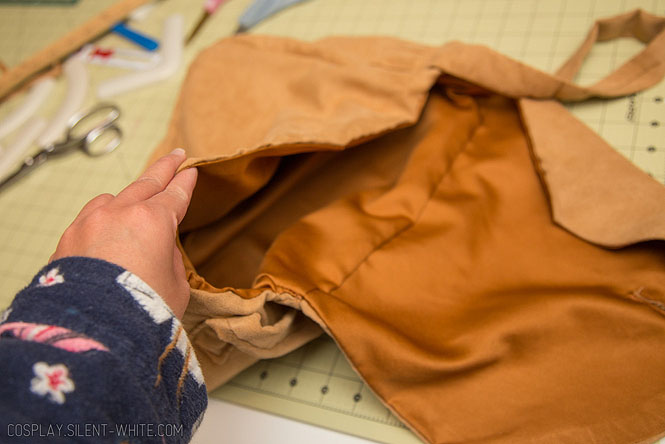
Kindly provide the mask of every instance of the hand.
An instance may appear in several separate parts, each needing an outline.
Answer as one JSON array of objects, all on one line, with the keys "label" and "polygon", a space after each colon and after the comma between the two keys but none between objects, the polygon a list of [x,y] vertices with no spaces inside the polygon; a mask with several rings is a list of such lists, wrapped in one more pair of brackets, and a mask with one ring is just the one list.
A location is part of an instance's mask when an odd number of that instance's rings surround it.
[{"label": "hand", "polygon": [[72,256],[82,256],[102,259],[116,264],[137,275],[155,290],[171,308],[177,317],[181,319],[189,300],[189,290],[182,257],[175,243],[176,229],[187,210],[197,178],[197,171],[194,167],[174,174],[185,158],[184,150],[178,149],[161,158],[147,169],[144,174],[117,195],[103,194],[88,202],[62,236],[51,260]]}]

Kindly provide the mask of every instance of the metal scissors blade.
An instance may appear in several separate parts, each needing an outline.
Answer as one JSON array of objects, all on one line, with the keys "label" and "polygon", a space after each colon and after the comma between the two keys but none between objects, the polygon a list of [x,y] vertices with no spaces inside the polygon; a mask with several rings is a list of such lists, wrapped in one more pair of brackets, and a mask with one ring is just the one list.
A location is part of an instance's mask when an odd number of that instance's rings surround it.
[{"label": "metal scissors blade", "polygon": [[47,160],[48,154],[46,149],[42,150],[34,156],[26,158],[21,165],[18,170],[13,173],[7,177],[0,181],[0,190],[14,182],[27,174],[35,168],[43,163]]},{"label": "metal scissors blade", "polygon": [[[46,146],[35,155],[25,159],[19,169],[0,182],[0,189],[24,176],[38,166],[47,161],[50,157],[57,156],[76,150],[82,150],[86,155],[95,157],[111,152],[119,145],[122,139],[122,131],[115,124],[120,115],[120,109],[113,104],[102,103],[87,111],[76,114],[70,120],[64,141]],[[97,141],[103,134],[111,134],[113,138],[105,144],[101,144]],[[95,120],[100,116],[102,120]]]}]

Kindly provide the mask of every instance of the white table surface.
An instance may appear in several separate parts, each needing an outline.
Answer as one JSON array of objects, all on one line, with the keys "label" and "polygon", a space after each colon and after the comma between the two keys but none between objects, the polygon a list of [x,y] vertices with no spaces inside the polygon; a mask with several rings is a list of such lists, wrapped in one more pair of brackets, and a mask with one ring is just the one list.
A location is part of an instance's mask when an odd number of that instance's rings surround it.
[{"label": "white table surface", "polygon": [[210,398],[208,410],[200,427],[191,442],[193,444],[326,444],[375,444],[374,442],[326,429],[295,421]]}]

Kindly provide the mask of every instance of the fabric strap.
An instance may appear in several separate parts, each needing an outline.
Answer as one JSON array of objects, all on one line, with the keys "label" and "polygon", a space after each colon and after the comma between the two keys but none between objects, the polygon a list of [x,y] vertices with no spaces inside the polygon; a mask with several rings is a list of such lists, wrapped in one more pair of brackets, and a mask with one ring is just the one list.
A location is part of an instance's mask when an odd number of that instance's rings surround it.
[{"label": "fabric strap", "polygon": [[[564,66],[554,75],[535,69],[483,46],[451,42],[440,48],[435,54],[431,64],[452,75],[506,96],[514,98],[555,99],[562,101],[579,101],[594,97],[618,97],[638,92],[659,82],[665,73],[665,18],[655,16],[640,10],[635,11],[607,19],[597,21],[581,46]],[[605,78],[592,86],[581,86],[572,81],[596,41],[606,41],[620,37],[633,37],[646,43],[646,47],[639,53]]]},{"label": "fabric strap", "polygon": [[643,50],[607,76],[588,88],[605,95],[623,95],[625,91],[633,92],[649,87],[661,80],[665,67],[665,20],[660,17],[656,17],[639,10],[618,16],[597,21],[589,32],[586,39],[571,57],[555,74],[560,78],[572,82],[595,43],[622,37],[630,37],[635,38],[647,45]]},{"label": "fabric strap", "polygon": [[[619,248],[645,241],[665,238],[665,223],[661,215],[665,212],[665,188],[638,169],[613,149],[601,138],[572,116],[560,103],[550,100],[531,100],[523,97],[519,102],[526,128],[531,138],[536,164],[547,187],[553,218],[555,222],[588,241],[610,248]],[[637,92],[661,81],[665,72],[665,20],[638,10],[624,15],[597,21],[580,47],[557,72],[558,77],[564,79],[569,94],[579,98],[591,91],[596,95],[611,97]],[[644,49],[603,79],[588,88],[575,86],[572,82],[595,42],[630,36],[647,44]],[[566,131],[552,131],[552,127],[566,129]]]}]

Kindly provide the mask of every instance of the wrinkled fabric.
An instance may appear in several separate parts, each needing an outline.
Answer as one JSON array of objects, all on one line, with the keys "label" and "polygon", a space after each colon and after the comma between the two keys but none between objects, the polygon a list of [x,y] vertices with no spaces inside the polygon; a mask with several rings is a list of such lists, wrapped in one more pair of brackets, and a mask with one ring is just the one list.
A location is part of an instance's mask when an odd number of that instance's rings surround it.
[{"label": "wrinkled fabric", "polygon": [[[180,226],[180,241],[193,297],[183,322],[197,351],[208,387],[215,388],[258,359],[283,355],[325,332],[331,335],[369,386],[414,432],[429,443],[612,442],[649,442],[665,432],[665,188],[634,167],[557,102],[632,94],[660,81],[665,71],[665,20],[639,11],[597,22],[580,48],[555,76],[543,73],[483,47],[455,42],[436,48],[385,38],[332,38],[313,43],[263,36],[241,36],[221,41],[198,56],[186,80],[167,135],[154,156],[185,146],[200,175],[189,212]],[[595,41],[628,36],[644,41],[645,49],[594,86],[579,87],[571,81]]]}]

